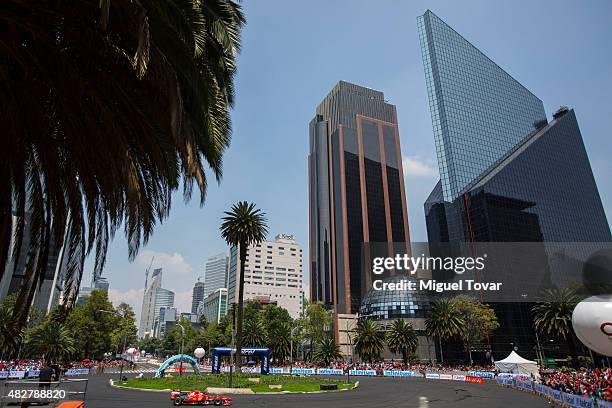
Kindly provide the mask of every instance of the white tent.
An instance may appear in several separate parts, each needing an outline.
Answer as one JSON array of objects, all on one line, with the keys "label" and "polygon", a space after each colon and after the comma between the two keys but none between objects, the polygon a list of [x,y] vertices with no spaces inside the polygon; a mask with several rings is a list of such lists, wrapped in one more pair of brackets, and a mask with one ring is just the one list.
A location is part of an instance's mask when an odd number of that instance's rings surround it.
[{"label": "white tent", "polygon": [[538,366],[536,362],[525,359],[519,355],[513,350],[505,359],[501,360],[495,362],[495,366],[500,373],[508,373],[528,375],[539,378]]}]

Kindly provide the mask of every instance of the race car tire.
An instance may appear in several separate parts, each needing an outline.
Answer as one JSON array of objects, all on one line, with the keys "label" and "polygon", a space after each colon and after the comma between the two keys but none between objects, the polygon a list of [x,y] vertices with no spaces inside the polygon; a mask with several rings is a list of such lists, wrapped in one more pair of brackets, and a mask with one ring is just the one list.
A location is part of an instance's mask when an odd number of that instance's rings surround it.
[{"label": "race car tire", "polygon": [[183,404],[183,400],[181,396],[177,396],[173,401],[173,405],[175,406],[179,406]]},{"label": "race car tire", "polygon": [[224,404],[223,403],[221,399],[215,399],[214,401],[214,405],[216,406],[220,406]]}]

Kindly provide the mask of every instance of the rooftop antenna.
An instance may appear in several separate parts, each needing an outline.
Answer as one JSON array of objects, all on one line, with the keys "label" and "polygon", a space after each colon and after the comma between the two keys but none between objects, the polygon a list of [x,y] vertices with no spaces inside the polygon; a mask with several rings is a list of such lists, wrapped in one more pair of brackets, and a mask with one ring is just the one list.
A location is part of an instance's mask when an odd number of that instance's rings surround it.
[{"label": "rooftop antenna", "polygon": [[150,270],[151,267],[154,260],[154,256],[153,256],[148,267],[145,272],[145,284],[144,288],[146,292],[148,282],[148,278]]}]

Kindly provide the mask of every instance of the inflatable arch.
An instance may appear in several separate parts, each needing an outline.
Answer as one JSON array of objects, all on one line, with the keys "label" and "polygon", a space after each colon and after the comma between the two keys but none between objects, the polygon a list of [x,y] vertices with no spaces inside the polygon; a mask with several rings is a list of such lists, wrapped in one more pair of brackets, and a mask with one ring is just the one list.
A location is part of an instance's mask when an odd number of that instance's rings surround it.
[{"label": "inflatable arch", "polygon": [[[242,348],[242,355],[247,356],[252,355],[259,356],[261,360],[260,369],[260,373],[265,375],[269,373],[269,363],[270,353],[268,348]],[[212,373],[217,374],[221,372],[221,356],[226,355],[230,355],[236,352],[236,350],[232,348],[226,347],[215,347],[212,352]]]},{"label": "inflatable arch", "polygon": [[195,373],[198,373],[198,363],[196,359],[191,356],[184,354],[178,354],[180,355],[175,355],[169,358],[161,364],[155,375],[155,379],[161,377],[167,367],[176,362],[180,360],[185,360],[192,365]]}]

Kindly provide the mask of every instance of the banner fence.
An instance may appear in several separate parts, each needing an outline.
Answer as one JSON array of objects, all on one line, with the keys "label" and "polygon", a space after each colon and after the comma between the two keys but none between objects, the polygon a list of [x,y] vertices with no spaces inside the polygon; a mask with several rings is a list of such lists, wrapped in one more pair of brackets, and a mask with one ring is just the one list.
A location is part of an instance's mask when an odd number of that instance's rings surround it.
[{"label": "banner fence", "polygon": [[500,385],[528,392],[532,392],[563,405],[576,408],[612,408],[612,401],[599,400],[588,397],[566,393],[559,390],[555,390],[542,384],[538,384],[528,379],[523,379],[515,377],[497,375],[496,382]]}]

